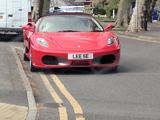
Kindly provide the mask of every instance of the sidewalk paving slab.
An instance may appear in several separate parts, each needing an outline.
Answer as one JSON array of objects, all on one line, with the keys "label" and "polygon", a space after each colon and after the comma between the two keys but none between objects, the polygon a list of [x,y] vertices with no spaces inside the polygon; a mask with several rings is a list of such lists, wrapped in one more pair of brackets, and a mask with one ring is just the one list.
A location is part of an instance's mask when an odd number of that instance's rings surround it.
[{"label": "sidewalk paving slab", "polygon": [[29,81],[27,81],[27,76],[26,78],[24,74],[25,74],[17,54],[16,55],[16,50],[14,50],[14,47],[7,43],[1,42],[0,43],[0,72],[0,85],[1,83],[0,90],[0,120],[35,120],[36,118],[36,113],[37,111],[35,101],[31,87]]},{"label": "sidewalk paving slab", "polygon": [[20,75],[16,60],[14,56],[11,48],[9,44],[7,43],[0,42],[0,81],[0,120],[25,120],[28,112],[28,104],[25,87],[24,87],[21,76]]}]

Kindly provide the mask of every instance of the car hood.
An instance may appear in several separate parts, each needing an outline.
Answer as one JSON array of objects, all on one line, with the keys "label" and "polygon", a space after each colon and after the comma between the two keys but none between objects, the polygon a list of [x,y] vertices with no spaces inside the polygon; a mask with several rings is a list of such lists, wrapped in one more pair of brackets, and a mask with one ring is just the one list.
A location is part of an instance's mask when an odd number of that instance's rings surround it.
[{"label": "car hood", "polygon": [[107,32],[60,32],[58,33],[37,33],[36,38],[38,37],[43,38],[48,42],[50,48],[52,48],[58,50],[72,50],[76,51],[85,50],[92,50],[101,49],[105,47],[106,47],[106,41],[109,36],[111,36],[111,33]]}]

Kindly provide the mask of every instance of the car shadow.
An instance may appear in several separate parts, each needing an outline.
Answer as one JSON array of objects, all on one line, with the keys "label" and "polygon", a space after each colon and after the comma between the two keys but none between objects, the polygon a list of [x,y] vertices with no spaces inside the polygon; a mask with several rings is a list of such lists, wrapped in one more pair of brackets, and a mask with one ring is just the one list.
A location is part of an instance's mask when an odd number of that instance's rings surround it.
[{"label": "car shadow", "polygon": [[42,72],[46,74],[50,74],[65,75],[84,75],[99,74],[115,74],[120,72],[119,69],[116,71],[108,71],[110,70],[105,68],[101,69],[89,68],[62,68],[58,69],[43,69],[38,72]]},{"label": "car shadow", "polygon": [[115,71],[109,70],[111,69],[103,68],[96,68],[98,69],[94,68],[65,68],[61,69],[63,68],[59,69],[44,69],[39,71],[42,72],[46,74],[50,74],[65,75],[85,75],[100,74],[104,74],[108,75],[113,74],[121,74],[128,73],[126,74],[130,73],[128,74],[137,73],[145,73],[143,72],[147,71],[145,67],[143,65],[139,64],[137,64],[133,62],[128,61],[126,64],[126,62],[124,63],[120,63],[120,64],[117,70]]}]

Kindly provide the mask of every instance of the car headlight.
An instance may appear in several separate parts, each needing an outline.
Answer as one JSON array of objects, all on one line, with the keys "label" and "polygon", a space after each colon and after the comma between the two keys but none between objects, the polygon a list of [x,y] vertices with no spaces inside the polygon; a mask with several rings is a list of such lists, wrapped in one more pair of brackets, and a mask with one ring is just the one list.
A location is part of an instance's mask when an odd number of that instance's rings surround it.
[{"label": "car headlight", "polygon": [[112,45],[114,43],[115,39],[112,37],[111,37],[107,39],[107,45]]},{"label": "car headlight", "polygon": [[42,45],[40,46],[48,47],[48,44],[46,40],[42,38],[37,38],[37,40],[36,40],[38,44]]}]

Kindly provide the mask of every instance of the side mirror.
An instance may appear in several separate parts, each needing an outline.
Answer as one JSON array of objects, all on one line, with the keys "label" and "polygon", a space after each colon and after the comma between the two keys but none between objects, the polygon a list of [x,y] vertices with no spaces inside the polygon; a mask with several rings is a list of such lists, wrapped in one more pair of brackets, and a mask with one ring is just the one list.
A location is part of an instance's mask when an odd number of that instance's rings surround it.
[{"label": "side mirror", "polygon": [[103,29],[106,31],[108,31],[114,28],[115,26],[111,23],[110,23]]},{"label": "side mirror", "polygon": [[22,26],[22,29],[25,30],[32,32],[35,32],[35,23],[34,22],[30,22],[26,25]]}]

